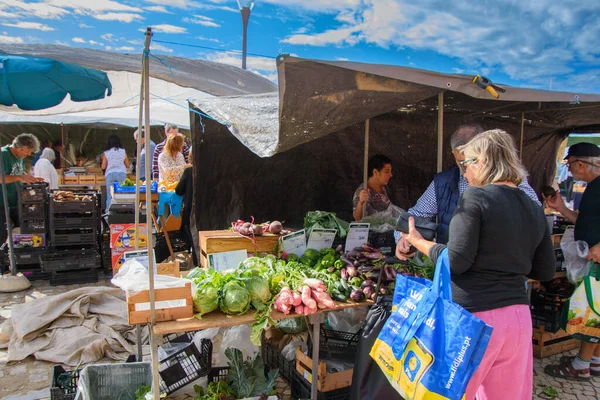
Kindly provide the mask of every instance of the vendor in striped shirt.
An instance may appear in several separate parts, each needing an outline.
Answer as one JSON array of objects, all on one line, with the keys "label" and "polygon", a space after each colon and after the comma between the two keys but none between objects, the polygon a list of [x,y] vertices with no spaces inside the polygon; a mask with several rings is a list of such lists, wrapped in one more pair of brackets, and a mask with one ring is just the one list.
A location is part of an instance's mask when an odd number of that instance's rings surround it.
[{"label": "vendor in striped shirt", "polygon": [[[463,168],[461,163],[464,159],[464,155],[459,152],[457,148],[466,144],[473,138],[484,131],[480,125],[472,124],[459,126],[451,138],[451,146],[456,165],[435,175],[433,180],[414,206],[408,210],[408,214],[434,221],[438,221],[436,237],[436,243],[446,244],[448,240],[448,228],[459,199],[469,185],[463,174]],[[401,259],[405,259],[410,255],[411,247],[409,243],[400,237],[400,232],[395,232],[398,241],[396,249],[396,256]],[[537,203],[542,206],[537,195],[525,178],[518,187]]]},{"label": "vendor in striped shirt", "polygon": [[[168,122],[165,126],[165,139],[161,142],[155,146],[153,155],[152,160],[152,178],[157,182],[159,178],[159,170],[158,159],[164,148],[166,143],[166,141],[169,136],[178,134],[178,127],[174,124]],[[185,164],[189,163],[189,146],[184,142],[182,153],[185,159]]]}]

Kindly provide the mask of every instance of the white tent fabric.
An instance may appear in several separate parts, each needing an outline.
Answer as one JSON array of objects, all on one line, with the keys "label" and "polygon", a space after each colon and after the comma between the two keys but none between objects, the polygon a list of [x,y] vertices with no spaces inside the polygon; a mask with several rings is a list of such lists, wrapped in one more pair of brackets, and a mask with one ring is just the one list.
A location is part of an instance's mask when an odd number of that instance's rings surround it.
[{"label": "white tent fabric", "polygon": [[[100,127],[117,126],[138,127],[140,74],[123,71],[106,71],[113,86],[113,95],[100,100],[85,102],[75,102],[67,99],[57,106],[48,109],[36,111],[22,111],[15,107],[0,106],[0,124],[35,124],[46,123],[50,124],[85,125]],[[155,78],[150,78],[150,90],[151,98],[150,107],[151,125],[163,125],[168,122],[174,123],[185,130],[190,128],[190,117],[188,107],[188,98],[211,98],[215,96],[194,89],[182,87],[176,84]]]}]

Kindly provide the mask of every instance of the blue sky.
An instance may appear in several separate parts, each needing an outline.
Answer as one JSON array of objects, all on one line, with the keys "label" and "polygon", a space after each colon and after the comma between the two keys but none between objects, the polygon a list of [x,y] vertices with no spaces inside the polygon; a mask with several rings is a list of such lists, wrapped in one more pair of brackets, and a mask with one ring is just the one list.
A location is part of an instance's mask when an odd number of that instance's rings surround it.
[{"label": "blue sky", "polygon": [[[277,77],[273,57],[282,52],[301,57],[399,65],[452,73],[481,74],[499,83],[553,90],[600,93],[600,0],[481,0],[477,1],[451,0],[256,0],[250,20],[248,38],[248,52],[270,57],[248,56],[248,68],[272,80]],[[241,48],[241,18],[236,0],[44,0],[38,1],[0,0],[0,43],[47,43],[133,53],[141,52],[144,28],[151,25],[155,32],[151,49],[156,53],[211,60],[239,66],[241,62],[238,54],[157,42],[164,41],[229,50]]]}]

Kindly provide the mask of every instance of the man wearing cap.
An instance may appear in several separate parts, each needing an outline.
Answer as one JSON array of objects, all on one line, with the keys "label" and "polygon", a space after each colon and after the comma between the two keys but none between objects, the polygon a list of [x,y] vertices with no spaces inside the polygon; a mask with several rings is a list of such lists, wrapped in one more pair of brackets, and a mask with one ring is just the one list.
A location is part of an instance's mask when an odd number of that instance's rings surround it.
[{"label": "man wearing cap", "polygon": [[[146,158],[145,139],[145,135],[143,127],[142,129],[141,139],[139,138],[138,129],[134,133],[134,138],[137,144],[138,140],[142,140],[142,146],[139,163],[140,167],[140,175],[139,179],[146,181]],[[150,141],[150,151],[147,153],[153,156],[156,145],[151,139]]]},{"label": "man wearing cap", "polygon": [[[584,181],[588,184],[582,197],[578,212],[567,208],[558,191],[554,196],[545,198],[547,205],[559,212],[567,219],[575,224],[574,236],[576,241],[581,240],[586,242],[590,249],[589,259],[600,262],[600,148],[593,143],[579,143],[570,147],[568,154],[565,158],[569,169],[573,176],[574,180]],[[594,343],[582,342],[578,356],[562,357],[558,365],[549,365],[545,367],[545,372],[550,375],[573,380],[589,380],[591,375],[600,376],[600,345]]]}]

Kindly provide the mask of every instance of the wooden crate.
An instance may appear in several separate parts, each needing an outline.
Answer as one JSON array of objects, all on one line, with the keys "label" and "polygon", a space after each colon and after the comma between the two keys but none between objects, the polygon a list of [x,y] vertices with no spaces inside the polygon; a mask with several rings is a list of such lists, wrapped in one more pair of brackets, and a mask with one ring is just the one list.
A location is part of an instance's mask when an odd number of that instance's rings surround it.
[{"label": "wooden crate", "polygon": [[79,183],[82,184],[95,184],[96,182],[96,180],[95,175],[79,175]]},{"label": "wooden crate", "polygon": [[200,262],[203,267],[208,267],[207,258],[207,254],[237,250],[246,250],[250,253],[259,253],[263,252],[272,253],[274,252],[278,243],[280,235],[276,235],[268,233],[261,236],[255,236],[256,246],[253,242],[251,237],[243,237],[236,233],[228,230],[220,230],[216,231],[199,231],[199,240],[201,253]]},{"label": "wooden crate", "polygon": [[181,277],[180,269],[180,265],[179,261],[173,261],[175,262],[161,263],[157,264],[157,273],[160,275],[167,275],[179,278]]},{"label": "wooden crate", "polygon": [[[350,386],[352,382],[353,368],[345,371],[327,374],[325,362],[319,362],[318,369],[317,388],[319,392],[326,392]],[[306,355],[298,348],[296,351],[296,371],[305,378],[308,382],[313,383],[312,364],[312,359]]]},{"label": "wooden crate", "polygon": [[581,342],[575,339],[573,339],[562,329],[555,333],[546,332],[542,327],[533,329],[533,353],[536,358],[543,358],[558,354],[574,349],[578,348]]},{"label": "wooden crate", "polygon": [[79,176],[77,175],[73,176],[64,176],[64,179],[63,177],[64,184],[79,184]]},{"label": "wooden crate", "polygon": [[[171,301],[178,300],[185,300],[185,305],[177,307],[163,308],[157,307],[155,311],[156,322],[172,321],[180,319],[189,318],[193,317],[193,305],[191,283],[187,282],[183,287],[155,289],[155,302]],[[150,322],[150,310],[136,310],[136,305],[142,303],[149,303],[150,299],[148,290],[143,290],[133,295],[127,295],[128,317],[128,322],[130,325],[137,324],[145,324]]]},{"label": "wooden crate", "polygon": [[104,184],[106,183],[105,176],[101,174],[95,174],[95,183],[98,184]]},{"label": "wooden crate", "polygon": [[58,184],[60,185],[64,183],[64,176],[62,175],[58,175]]}]

